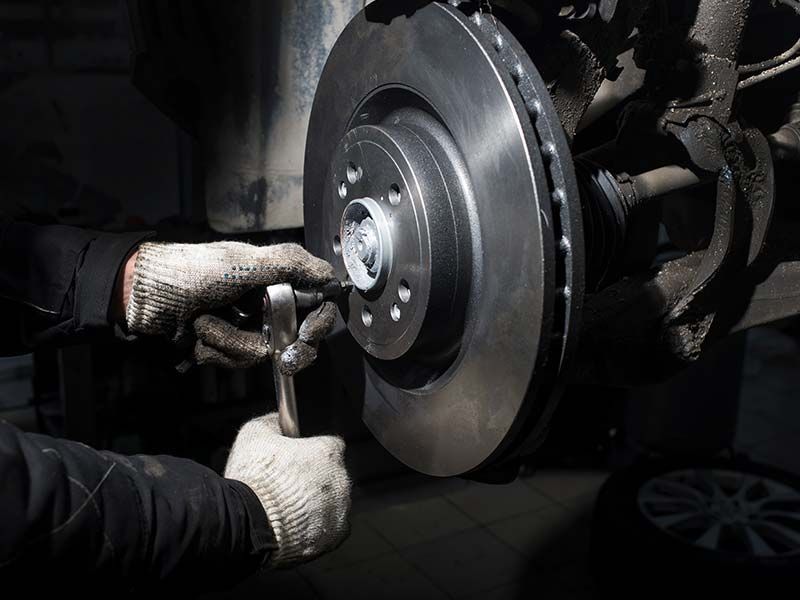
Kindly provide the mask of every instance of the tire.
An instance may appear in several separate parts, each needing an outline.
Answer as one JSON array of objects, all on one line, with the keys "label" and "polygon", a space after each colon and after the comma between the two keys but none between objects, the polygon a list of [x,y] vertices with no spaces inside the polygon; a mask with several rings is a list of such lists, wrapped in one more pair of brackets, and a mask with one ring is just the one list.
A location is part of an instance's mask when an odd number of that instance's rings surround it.
[{"label": "tire", "polygon": [[[769,594],[781,590],[795,596],[800,582],[800,477],[771,467],[742,460],[711,460],[693,464],[685,460],[663,460],[643,463],[620,471],[611,476],[601,489],[595,506],[590,553],[599,598],[674,598],[676,594],[687,597],[723,598],[726,593],[732,598],[746,597],[745,593]],[[713,490],[708,478],[718,484],[718,490],[746,489],[745,502],[739,502],[740,509],[734,502],[706,502],[701,500]],[[766,549],[748,537],[748,528],[776,554],[769,556]],[[691,540],[703,539],[704,532],[707,548]],[[671,514],[677,522],[670,525],[666,520]],[[772,499],[756,505],[766,494]],[[666,496],[681,499],[667,502],[662,499]],[[747,509],[754,511],[755,517],[748,516]],[[712,528],[721,533],[716,540]]]}]

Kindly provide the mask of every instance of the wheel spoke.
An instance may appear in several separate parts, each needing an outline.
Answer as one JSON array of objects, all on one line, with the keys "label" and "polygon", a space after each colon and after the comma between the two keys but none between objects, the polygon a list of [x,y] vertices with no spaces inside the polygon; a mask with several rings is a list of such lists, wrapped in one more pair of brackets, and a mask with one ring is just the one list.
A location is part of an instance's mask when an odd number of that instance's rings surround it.
[{"label": "wheel spoke", "polygon": [[764,510],[759,513],[758,516],[759,519],[772,519],[779,518],[790,519],[800,521],[800,512],[795,512],[783,510]]},{"label": "wheel spoke", "polygon": [[641,494],[639,498],[640,503],[657,506],[670,505],[674,505],[690,507],[694,509],[698,509],[701,507],[701,503],[695,498],[686,498],[662,495],[657,493],[650,492],[645,494]]},{"label": "wheel spoke", "polygon": [[671,528],[690,519],[700,516],[698,512],[694,511],[692,512],[686,512],[675,514],[671,514],[651,517],[654,523],[663,528]]},{"label": "wheel spoke", "polygon": [[746,535],[752,554],[759,556],[774,556],[775,552],[761,536],[760,534],[751,527],[746,527],[745,530]]},{"label": "wheel spoke", "polygon": [[800,553],[800,492],[789,484],[752,473],[723,468],[697,468],[667,472],[646,482],[639,490],[637,501],[643,515],[658,528],[699,548],[718,552],[724,549],[735,554],[765,557]]},{"label": "wheel spoke", "polygon": [[672,480],[662,478],[655,481],[656,485],[664,488],[668,491],[684,498],[692,498],[701,503],[705,503],[707,499],[700,491],[693,487],[684,483]]},{"label": "wheel spoke", "polygon": [[793,493],[787,493],[777,493],[757,501],[751,502],[750,504],[755,510],[760,511],[764,509],[764,507],[774,503],[789,503],[797,505],[800,509],[800,495]]},{"label": "wheel spoke", "polygon": [[728,495],[722,487],[712,471],[705,469],[698,471],[701,480],[705,486],[709,489],[712,500],[722,500],[728,498]]},{"label": "wheel spoke", "polygon": [[792,546],[796,548],[800,548],[800,533],[789,528],[779,523],[768,521],[759,521],[759,527],[763,529],[767,529],[769,533],[777,537],[782,543]]},{"label": "wheel spoke", "polygon": [[755,478],[748,474],[744,474],[742,482],[738,491],[734,494],[734,498],[741,500],[746,500],[747,494],[751,489],[757,485],[760,481],[759,479]]},{"label": "wheel spoke", "polygon": [[705,532],[701,537],[697,539],[695,543],[700,546],[709,549],[714,550],[718,549],[720,537],[722,529],[722,523],[715,523],[712,527]]}]

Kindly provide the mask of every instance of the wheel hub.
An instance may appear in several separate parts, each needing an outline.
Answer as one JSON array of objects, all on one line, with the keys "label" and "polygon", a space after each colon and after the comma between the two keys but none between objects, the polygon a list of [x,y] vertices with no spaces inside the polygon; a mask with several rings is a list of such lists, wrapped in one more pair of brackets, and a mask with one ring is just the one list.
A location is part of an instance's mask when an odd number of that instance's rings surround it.
[{"label": "wheel hub", "polygon": [[448,336],[436,318],[453,307],[458,289],[459,274],[453,267],[458,265],[460,244],[454,226],[457,216],[454,212],[466,193],[455,174],[456,170],[440,140],[448,134],[431,116],[419,110],[405,108],[392,113],[379,125],[361,125],[350,130],[340,142],[329,169],[329,205],[333,215],[341,213],[340,221],[331,218],[329,234],[334,249],[356,291],[348,297],[348,330],[368,354],[378,359],[391,360],[403,357],[411,351],[452,343],[452,336]]}]

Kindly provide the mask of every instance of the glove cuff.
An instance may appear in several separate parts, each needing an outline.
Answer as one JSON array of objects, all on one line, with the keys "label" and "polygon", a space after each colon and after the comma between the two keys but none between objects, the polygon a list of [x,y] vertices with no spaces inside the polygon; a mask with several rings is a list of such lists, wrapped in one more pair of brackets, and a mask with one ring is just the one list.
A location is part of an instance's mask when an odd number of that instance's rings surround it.
[{"label": "glove cuff", "polygon": [[186,293],[169,282],[175,280],[175,265],[179,264],[181,251],[176,245],[160,243],[144,243],[139,248],[135,265],[131,292],[126,311],[126,323],[129,331],[136,334],[176,336],[180,315],[184,306]]},{"label": "glove cuff", "polygon": [[290,474],[279,472],[275,465],[267,464],[260,477],[244,482],[254,491],[261,501],[277,544],[277,549],[272,552],[268,561],[271,566],[282,566],[306,561],[313,553],[314,548],[309,548],[305,539],[310,516],[306,507],[308,491],[297,486]]}]

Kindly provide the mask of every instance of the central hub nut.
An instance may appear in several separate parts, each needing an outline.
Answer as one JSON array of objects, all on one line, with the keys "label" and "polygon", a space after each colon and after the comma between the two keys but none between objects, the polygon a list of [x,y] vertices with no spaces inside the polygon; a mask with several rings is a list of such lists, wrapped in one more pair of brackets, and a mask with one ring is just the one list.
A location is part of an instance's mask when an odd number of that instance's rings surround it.
[{"label": "central hub nut", "polygon": [[375,266],[376,258],[379,250],[378,246],[379,242],[375,222],[369,217],[363,220],[356,230],[355,235],[358,257],[370,271],[374,271],[373,267]]},{"label": "central hub nut", "polygon": [[393,252],[389,224],[380,205],[371,198],[362,198],[350,201],[343,213],[341,223],[342,256],[348,274],[355,287],[364,292],[377,288],[383,284],[391,268]]}]

